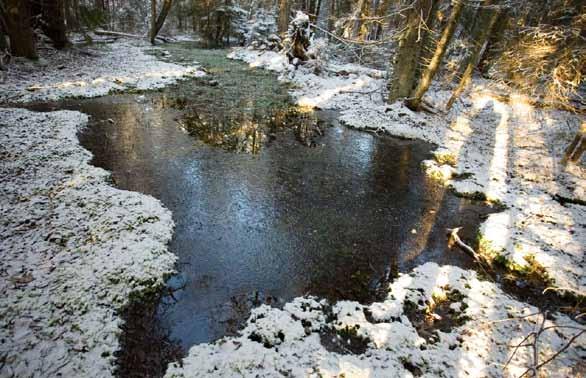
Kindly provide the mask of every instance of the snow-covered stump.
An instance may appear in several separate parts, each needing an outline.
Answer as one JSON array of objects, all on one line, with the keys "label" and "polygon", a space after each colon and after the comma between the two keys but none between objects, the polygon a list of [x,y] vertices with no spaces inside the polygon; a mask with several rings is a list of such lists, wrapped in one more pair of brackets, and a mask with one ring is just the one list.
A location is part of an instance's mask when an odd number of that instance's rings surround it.
[{"label": "snow-covered stump", "polygon": [[288,28],[287,35],[285,42],[285,50],[290,62],[296,66],[309,59],[307,52],[311,42],[312,33],[311,33],[309,16],[301,11],[297,11],[296,15],[290,23]]},{"label": "snow-covered stump", "polygon": [[[536,308],[510,298],[493,283],[479,280],[474,271],[428,263],[398,277],[390,286],[388,296],[384,301],[365,306],[356,302],[342,301],[333,306],[315,297],[298,298],[289,303],[281,310],[264,305],[254,310],[240,336],[224,338],[212,344],[202,344],[191,348],[181,367],[171,363],[166,377],[230,377],[234,376],[257,377],[289,376],[298,377],[401,377],[424,376],[430,377],[483,376],[495,377],[518,376],[534,365],[532,348],[514,348],[543,322],[544,327],[551,327],[540,336],[538,346],[538,362],[545,361],[566,345],[579,330],[559,326],[581,327],[564,315],[556,314],[544,321]],[[570,347],[541,369],[545,376],[554,377],[577,376],[583,369],[582,361],[585,357],[586,336],[573,340]]]},{"label": "snow-covered stump", "polygon": [[20,109],[0,109],[0,116],[0,241],[0,258],[2,262],[0,273],[0,342],[1,373],[2,377],[47,376],[111,376],[114,370],[115,352],[119,349],[120,311],[129,301],[130,295],[157,288],[164,283],[164,277],[172,272],[176,257],[166,249],[174,228],[171,215],[158,200],[142,194],[115,189],[108,184],[108,172],[88,164],[92,155],[79,145],[76,134],[87,122],[87,116],[77,112],[66,111],[38,113]]}]

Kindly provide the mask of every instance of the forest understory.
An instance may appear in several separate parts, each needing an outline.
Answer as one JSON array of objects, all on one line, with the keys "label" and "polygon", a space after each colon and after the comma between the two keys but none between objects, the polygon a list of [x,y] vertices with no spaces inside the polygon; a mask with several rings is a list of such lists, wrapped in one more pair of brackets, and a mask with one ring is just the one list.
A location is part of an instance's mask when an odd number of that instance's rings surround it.
[{"label": "forest understory", "polygon": [[[475,271],[428,262],[388,282],[384,298],[367,305],[348,300],[335,303],[313,296],[298,297],[279,308],[263,305],[254,308],[239,335],[193,346],[182,360],[169,364],[165,377],[224,376],[403,377],[512,376],[581,377],[586,373],[586,342],[584,320],[586,221],[586,174],[582,160],[566,164],[567,149],[584,119],[583,112],[542,104],[525,92],[475,73],[449,109],[445,108],[456,86],[433,80],[420,99],[424,111],[405,101],[388,102],[388,82],[394,71],[343,57],[344,45],[329,49],[330,56],[314,56],[306,61],[256,44],[226,50],[228,58],[245,62],[253,69],[272,71],[288,87],[291,98],[303,111],[336,110],[343,125],[373,133],[433,143],[433,159],[421,162],[425,173],[460,196],[482,201],[496,210],[481,225],[472,253],[478,262]],[[15,58],[0,71],[0,234],[0,377],[56,376],[115,376],[122,324],[121,312],[130,301],[161,289],[176,269],[176,256],[167,249],[174,230],[173,214],[158,200],[148,195],[116,189],[107,171],[90,165],[91,153],[80,145],[77,135],[88,123],[88,115],[74,111],[37,112],[25,109],[40,102],[154,91],[182,80],[215,76],[195,61],[170,63],[157,58],[169,56],[164,44],[154,46],[135,38],[116,38],[108,43],[76,44],[66,50],[39,49],[37,61]]]}]

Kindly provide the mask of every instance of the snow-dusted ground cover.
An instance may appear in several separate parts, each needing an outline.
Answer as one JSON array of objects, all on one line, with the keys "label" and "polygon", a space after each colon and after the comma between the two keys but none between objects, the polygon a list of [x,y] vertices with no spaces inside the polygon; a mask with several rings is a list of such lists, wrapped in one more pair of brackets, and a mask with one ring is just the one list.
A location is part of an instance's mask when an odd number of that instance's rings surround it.
[{"label": "snow-dusted ground cover", "polygon": [[[534,307],[511,299],[493,283],[478,280],[475,273],[450,266],[441,267],[434,263],[428,263],[415,269],[412,273],[402,275],[392,283],[387,299],[367,306],[354,302],[342,301],[331,307],[325,301],[314,298],[298,298],[286,305],[282,310],[263,306],[254,310],[240,336],[225,338],[215,343],[192,347],[181,368],[176,364],[170,364],[166,377],[242,376],[247,377],[305,376],[314,377],[476,377],[519,376],[533,365],[533,348],[521,347],[507,365],[512,353],[528,334],[537,329],[543,320]],[[544,362],[566,344],[578,331],[571,328],[579,325],[562,315],[557,314],[542,325],[547,328],[538,341],[538,362]],[[583,371],[585,339],[579,337],[573,347],[543,368],[544,377],[578,377]],[[362,354],[343,353],[353,349],[352,342],[368,344]],[[339,346],[335,353],[323,346],[330,344]],[[453,324],[439,326],[449,318]],[[442,328],[442,332],[436,332],[433,328]]]},{"label": "snow-dusted ground cover", "polygon": [[[585,207],[562,201],[563,205],[554,198],[585,201],[586,173],[582,166],[563,166],[559,164],[563,152],[580,125],[580,118],[568,112],[537,109],[520,95],[513,95],[505,102],[500,95],[503,89],[483,80],[475,80],[472,87],[448,114],[431,115],[423,112],[415,113],[398,103],[387,105],[380,94],[386,83],[382,72],[355,65],[329,65],[322,68],[323,74],[315,75],[312,68],[294,69],[283,55],[274,52],[236,49],[228,57],[246,61],[253,67],[259,67],[279,72],[281,79],[293,84],[292,94],[300,105],[340,110],[340,120],[352,127],[379,131],[402,137],[422,139],[438,145],[434,160],[424,164],[429,174],[443,181],[460,193],[500,203],[508,207],[505,211],[490,216],[482,227],[483,246],[489,253],[498,254],[522,266],[527,265],[526,256],[534,256],[536,262],[544,267],[557,286],[585,292],[584,257],[586,212]],[[451,93],[432,88],[426,98],[441,110]]]},{"label": "snow-dusted ground cover", "polygon": [[120,319],[119,310],[129,302],[130,295],[163,284],[165,276],[172,272],[176,257],[168,251],[166,245],[172,235],[173,223],[170,212],[156,199],[142,194],[114,189],[108,182],[108,172],[90,165],[91,154],[79,145],[76,132],[87,123],[87,116],[79,112],[63,111],[47,113],[37,113],[19,109],[0,109],[0,258],[2,262],[0,274],[0,372],[2,377],[57,376],[110,376],[114,369],[114,352],[119,349]]},{"label": "snow-dusted ground cover", "polygon": [[184,77],[203,76],[203,72],[198,70],[197,63],[182,66],[160,61],[153,56],[145,53],[146,42],[139,40],[123,40],[118,42],[104,45],[100,48],[93,48],[89,50],[72,49],[64,51],[46,50],[38,62],[22,60],[10,65],[4,81],[0,82],[0,102],[22,103],[38,100],[55,100],[67,97],[97,97],[113,92],[135,89],[142,90],[160,88]]}]

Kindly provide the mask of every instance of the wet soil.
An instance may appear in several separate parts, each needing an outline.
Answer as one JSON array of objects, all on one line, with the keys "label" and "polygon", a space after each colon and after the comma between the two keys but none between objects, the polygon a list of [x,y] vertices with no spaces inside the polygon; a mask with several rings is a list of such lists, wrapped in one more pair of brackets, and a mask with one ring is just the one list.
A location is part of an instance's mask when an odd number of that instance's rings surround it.
[{"label": "wet soil", "polygon": [[[479,223],[493,210],[481,203],[458,197],[424,175],[420,161],[430,158],[431,144],[365,133],[339,126],[334,112],[305,112],[290,105],[286,88],[273,75],[224,58],[226,51],[194,49],[184,44],[167,45],[167,59],[178,63],[196,60],[208,68],[208,78],[188,80],[157,92],[129,94],[33,105],[35,110],[74,109],[91,115],[89,127],[79,136],[83,146],[94,153],[93,163],[112,172],[112,179],[119,188],[151,194],[171,210],[177,227],[169,249],[179,257],[178,274],[169,280],[166,292],[153,311],[142,311],[140,302],[127,318],[131,330],[122,353],[133,353],[154,343],[149,327],[161,328],[159,342],[175,341],[183,348],[236,333],[252,307],[265,303],[278,306],[299,295],[312,294],[335,300],[346,299],[368,302],[375,300],[381,281],[428,261],[470,268],[474,263],[465,253],[447,246],[446,229],[462,226],[461,239],[473,245]],[[121,358],[122,363],[140,366],[157,355],[158,346],[151,356]],[[143,321],[147,326],[133,326]]]}]

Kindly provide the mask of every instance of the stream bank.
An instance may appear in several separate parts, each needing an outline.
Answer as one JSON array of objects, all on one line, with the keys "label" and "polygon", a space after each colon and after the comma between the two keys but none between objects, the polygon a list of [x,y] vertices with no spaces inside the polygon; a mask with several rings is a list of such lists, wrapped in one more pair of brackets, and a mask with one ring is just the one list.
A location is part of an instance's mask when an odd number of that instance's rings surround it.
[{"label": "stream bank", "polygon": [[[127,328],[140,334],[122,337],[130,344],[126,351],[144,350],[152,341],[151,336],[159,334],[164,342],[176,340],[185,351],[194,344],[210,342],[227,335],[235,335],[249,315],[251,309],[263,303],[281,307],[293,298],[310,293],[333,301],[353,299],[366,304],[385,296],[384,285],[393,277],[427,261],[473,268],[473,263],[463,252],[447,247],[445,228],[465,225],[462,237],[473,243],[479,223],[492,211],[483,204],[457,197],[423,173],[420,162],[430,158],[431,144],[354,131],[338,124],[336,112],[308,112],[289,103],[288,89],[271,74],[225,58],[226,51],[194,49],[172,44],[162,56],[174,62],[199,62],[207,72],[206,77],[184,81],[154,92],[141,92],[83,100],[70,100],[32,105],[34,110],[76,109],[90,115],[90,125],[80,136],[81,144],[95,154],[92,163],[109,171],[117,187],[154,196],[173,212],[176,228],[169,250],[178,256],[178,274],[169,280],[170,295],[163,296],[157,311],[144,318],[130,316]],[[142,354],[127,357],[135,365],[163,359]],[[163,331],[145,330],[142,323],[160,327]],[[128,314],[140,314],[141,302],[137,302],[138,311],[130,308]],[[161,349],[151,348],[160,358]]]},{"label": "stream bank", "polygon": [[[88,112],[93,114],[92,125],[81,138],[88,137],[84,143],[92,144],[110,153],[96,154],[99,160],[103,155],[110,164],[118,165],[118,175],[113,168],[113,177],[117,185],[136,185],[146,190],[158,191],[160,197],[167,189],[174,190],[189,187],[173,172],[189,173],[186,181],[197,181],[206,185],[182,192],[192,199],[180,199],[170,205],[165,202],[167,207],[175,206],[188,212],[194,208],[186,205],[190,201],[199,200],[198,194],[214,196],[205,202],[206,210],[198,214],[211,215],[216,222],[209,223],[209,228],[202,233],[204,237],[213,234],[214,229],[227,230],[221,234],[233,237],[230,232],[236,230],[247,231],[253,238],[239,239],[240,244],[233,244],[236,251],[241,244],[258,240],[264,230],[279,230],[283,233],[304,237],[317,244],[326,245],[342,240],[348,233],[353,239],[362,231],[366,236],[387,232],[389,220],[397,220],[402,223],[401,212],[406,211],[399,206],[385,211],[379,215],[361,207],[359,201],[369,204],[381,203],[383,208],[398,199],[402,206],[401,199],[418,201],[421,195],[429,194],[429,202],[435,203],[440,202],[440,212],[427,202],[419,206],[420,214],[406,212],[406,216],[413,216],[412,223],[397,231],[407,237],[398,243],[421,239],[421,255],[405,256],[404,251],[391,243],[389,248],[369,252],[373,246],[360,247],[360,243],[352,244],[354,250],[342,254],[341,260],[334,250],[329,253],[334,258],[328,259],[328,248],[324,251],[317,249],[317,260],[312,260],[315,255],[295,255],[295,249],[285,249],[278,255],[273,254],[264,259],[248,260],[246,254],[237,254],[239,264],[243,262],[243,268],[265,279],[265,267],[273,268],[275,259],[286,253],[298,258],[303,271],[318,273],[308,276],[307,282],[315,284],[314,291],[333,300],[340,299],[353,299],[359,302],[339,301],[335,309],[318,299],[321,304],[316,305],[308,299],[299,299],[283,306],[286,296],[279,297],[266,290],[259,290],[256,284],[251,292],[245,285],[240,301],[237,294],[229,297],[229,303],[216,310],[221,316],[227,316],[228,320],[220,324],[221,332],[230,335],[229,328],[238,329],[238,320],[246,317],[250,308],[265,302],[278,302],[287,312],[291,312],[292,325],[299,323],[306,336],[311,336],[313,331],[327,327],[333,327],[332,335],[338,333],[367,341],[366,349],[361,349],[358,358],[369,360],[376,349],[385,346],[392,349],[393,343],[381,342],[385,327],[397,328],[397,318],[402,316],[403,310],[391,309],[403,307],[410,321],[401,320],[404,325],[409,327],[412,312],[428,311],[434,307],[425,303],[435,301],[441,293],[449,298],[449,307],[464,302],[469,309],[472,302],[483,303],[480,310],[476,307],[472,310],[460,308],[456,313],[461,317],[465,327],[471,325],[464,319],[469,316],[476,321],[486,318],[486,310],[492,319],[525,311],[522,303],[507,303],[507,314],[500,310],[495,312],[492,306],[502,306],[507,300],[489,283],[477,284],[473,273],[455,268],[442,268],[438,270],[434,264],[428,264],[403,277],[391,290],[423,290],[424,298],[412,298],[417,305],[403,303],[401,297],[397,298],[392,294],[381,303],[379,299],[366,308],[373,298],[363,297],[365,288],[376,287],[376,278],[386,274],[385,270],[389,266],[393,276],[398,271],[410,271],[410,262],[415,266],[427,260],[435,259],[443,264],[442,259],[454,259],[451,264],[469,262],[464,255],[434,247],[434,238],[439,243],[442,228],[446,225],[441,224],[442,214],[456,215],[457,226],[466,219],[457,218],[459,210],[450,214],[451,199],[446,197],[443,186],[431,182],[429,187],[419,168],[419,159],[428,157],[431,146],[388,138],[378,138],[339,127],[329,113],[322,113],[316,117],[287,111],[283,119],[291,118],[295,124],[307,122],[308,127],[279,127],[276,117],[253,113],[235,121],[233,117],[220,117],[226,108],[217,109],[209,104],[210,97],[204,92],[198,96],[209,101],[204,107],[196,102],[190,109],[191,95],[183,96],[184,100],[177,101],[177,96],[164,90],[159,93],[142,93],[104,98],[88,101],[71,100],[69,104],[45,104],[39,107],[49,110],[68,106],[79,109],[86,107]],[[240,341],[232,338],[235,351],[243,344],[249,350],[250,343],[256,343],[272,351],[252,349],[255,356],[267,354],[270,360],[273,351],[278,352],[274,346],[285,341],[282,352],[292,351],[291,358],[295,359],[301,350],[289,342],[302,339],[301,334],[291,337],[290,330],[281,328],[289,319],[277,308],[262,306],[251,317]],[[224,342],[213,344],[203,344],[194,349],[187,360],[188,366],[197,366],[196,370],[181,372],[176,367],[168,374],[185,375],[207,374],[201,366],[208,364],[212,371],[221,370],[218,374],[230,375],[250,368],[251,360],[246,352],[241,355],[242,359],[231,361],[225,351],[218,351],[217,356],[222,361],[204,360],[205,364],[192,362],[206,357],[204,350],[212,350]],[[412,348],[421,348],[416,334],[404,334],[407,347],[403,352],[410,352],[391,356],[393,361],[399,357],[400,365],[380,366],[386,372],[392,366],[396,370],[431,372],[437,356],[425,363],[426,357],[413,352]],[[440,351],[439,359],[443,361],[448,350],[453,351],[449,339],[456,335],[465,336],[466,344],[472,343],[477,344],[479,340],[502,345],[504,335],[511,336],[512,330],[505,327],[498,331],[502,336],[483,338],[487,333],[479,339],[462,333],[462,329],[452,330],[447,339],[440,335],[438,347],[431,347],[435,352]],[[339,373],[347,372],[362,364],[353,359],[329,354],[325,356],[319,352],[315,355],[324,356],[322,361],[301,361],[294,369],[301,368],[305,365],[317,374],[323,364],[337,361],[341,363]],[[310,218],[319,226],[326,221],[338,219],[341,213],[347,222],[336,223],[331,227],[336,232],[332,238],[327,232],[315,233],[316,228],[305,230],[291,220]],[[172,301],[179,300],[175,305],[180,307],[190,302],[185,300],[185,292],[191,280],[170,280],[170,289],[174,289]],[[302,200],[299,206],[305,212],[286,214],[294,209],[284,207],[285,212],[270,214],[280,198],[295,199],[298,195]],[[319,203],[324,201],[344,207],[336,214],[322,218],[322,214],[311,215],[319,211]],[[323,313],[326,319],[316,319],[310,327],[304,315],[299,319],[300,314],[315,306],[315,315]],[[222,266],[237,274],[230,276],[222,277],[228,285],[232,283],[231,278],[236,277],[235,284],[241,285],[243,276],[228,263]],[[381,229],[371,230],[360,221],[371,217],[384,225]],[[198,159],[206,163],[198,166],[186,164],[176,156],[182,156],[186,161],[193,157],[194,150],[198,151]],[[219,79],[215,85],[212,78],[203,83],[210,91],[226,87]],[[191,114],[199,108],[211,110],[212,116],[204,111],[191,122],[184,112]],[[251,205],[246,207],[231,207],[228,199],[237,194],[237,200]],[[266,370],[270,365],[255,365],[259,374],[264,371],[270,375],[278,372]],[[327,162],[314,176],[311,168],[323,159]],[[334,325],[332,314],[352,317]],[[548,339],[548,345],[559,345],[567,335],[558,335],[560,339]],[[350,174],[340,181],[335,177],[336,169]],[[146,175],[136,174],[132,167],[145,168]],[[386,306],[391,318],[385,318],[379,310]],[[209,128],[214,136],[206,139],[206,124],[214,126]],[[203,292],[213,279],[200,281]],[[254,191],[247,188],[261,191],[262,195],[257,199],[250,196]],[[496,294],[480,298],[476,290]],[[192,264],[186,269],[197,274],[199,267]],[[338,269],[331,269],[331,264],[350,263]],[[315,337],[311,337],[312,350],[321,348],[320,343],[314,345]],[[456,294],[445,285],[455,285],[461,294]],[[573,354],[562,359],[571,367]],[[197,234],[197,227],[187,224],[186,229]],[[521,367],[525,360],[524,355],[514,363]],[[463,355],[467,353],[461,344],[456,350]],[[227,214],[232,215],[235,222],[225,222]],[[244,187],[240,180],[242,172],[246,173]],[[419,172],[424,181],[418,181],[415,171]],[[393,211],[399,211],[397,219],[392,219]],[[392,196],[385,198],[387,185]],[[386,247],[384,238],[375,241]],[[363,312],[364,320],[353,316]],[[246,130],[240,130],[238,125],[247,124]],[[271,197],[271,193],[281,194],[285,197]],[[229,209],[217,212],[216,207],[223,207]],[[407,277],[418,277],[418,284]],[[474,221],[478,214],[472,211],[471,217]],[[416,190],[419,183],[425,187],[420,191]],[[475,235],[465,235],[467,240],[472,240]],[[287,283],[277,282],[287,290]],[[367,324],[381,324],[373,329]],[[255,218],[258,209],[263,217]],[[175,134],[178,129],[185,139]],[[163,320],[158,325],[166,321],[158,315],[156,320]],[[308,143],[303,135],[311,135]],[[368,371],[368,363],[360,370]],[[267,321],[257,321],[263,317],[268,317]],[[522,329],[530,325],[531,321],[527,321]],[[294,287],[291,295],[297,295],[293,290],[302,290]],[[277,280],[283,275],[277,271]],[[363,331],[358,330],[357,325],[362,325]],[[396,236],[391,231],[388,238]],[[210,238],[209,243],[219,243]],[[272,356],[282,360],[282,355]],[[254,100],[247,99],[250,104],[254,104]],[[224,192],[228,192],[223,196],[215,196]],[[312,246],[311,242],[300,246]],[[346,283],[348,275],[353,279]],[[370,363],[370,369],[378,368]],[[179,162],[174,168],[173,160]],[[296,310],[297,305],[301,306],[301,311]],[[343,148],[341,142],[349,145]],[[220,261],[226,258],[220,254]],[[195,128],[189,127],[193,121]],[[355,212],[361,217],[353,217]],[[504,352],[499,349],[499,357]],[[349,186],[348,194],[344,189]],[[335,159],[339,155],[345,158]],[[404,175],[392,175],[398,172]],[[402,181],[401,177],[406,177],[406,181]],[[327,194],[325,199],[319,196]],[[357,266],[351,266],[357,260]],[[252,267],[261,267],[255,271]],[[274,284],[274,280],[270,280],[269,284]],[[202,324],[208,324],[204,318]],[[307,178],[312,185],[307,185]],[[239,311],[240,315],[231,314]],[[567,321],[561,316],[560,321]],[[486,355],[486,362],[491,359]],[[441,225],[436,228],[436,222]],[[193,337],[194,333],[186,336]],[[410,225],[417,226],[410,229]]]}]

